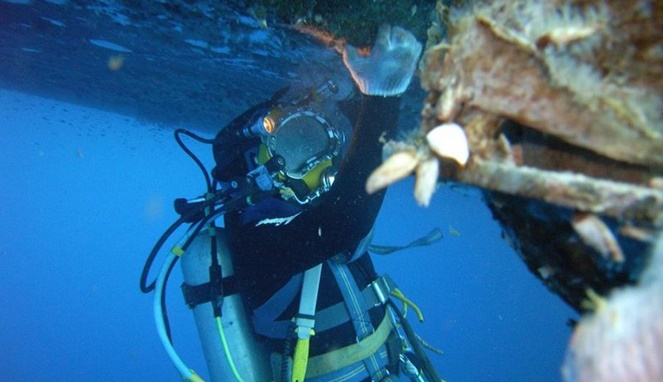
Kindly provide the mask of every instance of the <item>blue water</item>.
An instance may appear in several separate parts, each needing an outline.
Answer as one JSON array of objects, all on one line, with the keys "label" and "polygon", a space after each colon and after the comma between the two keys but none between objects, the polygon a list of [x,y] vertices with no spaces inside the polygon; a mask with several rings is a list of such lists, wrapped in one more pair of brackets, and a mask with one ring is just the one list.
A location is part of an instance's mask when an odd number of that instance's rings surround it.
[{"label": "blue water", "polygon": [[[174,198],[196,196],[204,190],[203,180],[194,164],[180,151],[171,136],[172,127],[156,126],[119,115],[0,89],[0,306],[0,381],[180,381],[160,345],[152,319],[151,298],[138,292],[138,280],[143,262],[157,238],[177,216],[170,206]],[[419,304],[425,315],[425,323],[412,325],[428,342],[446,351],[442,356],[430,355],[441,376],[449,381],[561,381],[559,370],[570,332],[565,322],[576,315],[556,296],[548,292],[500,237],[500,231],[477,194],[442,188],[427,209],[416,206],[411,195],[412,181],[404,181],[391,188],[377,223],[375,244],[402,245],[440,226],[445,237],[435,245],[375,258],[378,271],[389,273],[409,298]],[[205,378],[206,372],[193,321],[179,294],[180,274],[175,271],[169,291],[169,311],[175,344],[183,359]],[[204,147],[198,151],[209,165],[212,156]]]}]

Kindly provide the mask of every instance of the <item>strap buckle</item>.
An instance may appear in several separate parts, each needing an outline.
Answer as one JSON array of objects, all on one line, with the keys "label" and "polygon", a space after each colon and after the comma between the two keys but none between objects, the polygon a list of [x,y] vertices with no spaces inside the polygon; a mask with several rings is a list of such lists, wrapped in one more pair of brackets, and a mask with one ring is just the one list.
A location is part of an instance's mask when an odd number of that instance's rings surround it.
[{"label": "strap buckle", "polygon": [[387,274],[379,277],[371,283],[370,282],[369,286],[373,291],[376,297],[378,302],[373,305],[376,306],[385,304],[390,297],[391,291],[397,287],[391,278]]}]

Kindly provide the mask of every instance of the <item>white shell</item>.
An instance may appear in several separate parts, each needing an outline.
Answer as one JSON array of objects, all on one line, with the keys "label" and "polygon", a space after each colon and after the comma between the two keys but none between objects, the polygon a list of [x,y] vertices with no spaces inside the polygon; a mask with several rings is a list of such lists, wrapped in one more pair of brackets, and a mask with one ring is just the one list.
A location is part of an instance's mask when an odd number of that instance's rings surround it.
[{"label": "white shell", "polygon": [[454,118],[457,113],[458,109],[456,105],[455,90],[452,86],[447,86],[438,100],[436,107],[437,107],[437,118],[442,121],[448,121]]},{"label": "white shell", "polygon": [[467,138],[462,128],[457,123],[444,123],[429,131],[426,137],[428,143],[431,150],[441,157],[449,158],[454,160],[462,166],[467,163],[469,156],[469,146]]},{"label": "white shell", "polygon": [[402,179],[411,174],[419,162],[419,158],[411,151],[399,151],[388,158],[384,163],[371,173],[366,182],[366,190],[368,194],[374,193],[397,181]]},{"label": "white shell", "polygon": [[608,258],[617,263],[622,263],[625,259],[620,246],[609,227],[596,215],[589,213],[576,213],[572,219],[572,227],[585,244],[594,249],[606,258]]},{"label": "white shell", "polygon": [[416,200],[420,206],[427,207],[430,203],[432,196],[436,189],[439,172],[439,159],[432,157],[434,158],[429,158],[421,162],[416,169],[416,177],[414,195]]}]

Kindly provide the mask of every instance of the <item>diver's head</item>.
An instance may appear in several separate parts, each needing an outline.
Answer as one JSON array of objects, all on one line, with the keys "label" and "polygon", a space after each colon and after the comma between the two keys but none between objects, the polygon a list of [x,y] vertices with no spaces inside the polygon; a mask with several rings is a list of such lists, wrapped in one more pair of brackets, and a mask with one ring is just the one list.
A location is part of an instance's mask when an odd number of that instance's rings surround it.
[{"label": "diver's head", "polygon": [[346,151],[347,139],[351,133],[350,123],[340,108],[336,96],[339,89],[333,81],[326,81],[323,85],[308,91],[301,97],[288,101],[281,101],[288,88],[279,91],[269,100],[254,106],[233,120],[216,135],[213,150],[216,167],[211,173],[218,182],[227,183],[233,179],[245,176],[262,191],[272,192],[276,189],[283,198],[300,205],[312,203],[331,188],[338,166]]},{"label": "diver's head", "polygon": [[346,132],[338,125],[344,122],[330,116],[322,103],[309,103],[304,105],[288,105],[284,107],[276,107],[254,122],[250,129],[259,132],[261,141],[256,158],[257,165],[262,165],[277,157],[282,159],[280,169],[272,177],[283,198],[301,204],[311,203],[331,188],[337,171],[337,166],[345,150]]}]

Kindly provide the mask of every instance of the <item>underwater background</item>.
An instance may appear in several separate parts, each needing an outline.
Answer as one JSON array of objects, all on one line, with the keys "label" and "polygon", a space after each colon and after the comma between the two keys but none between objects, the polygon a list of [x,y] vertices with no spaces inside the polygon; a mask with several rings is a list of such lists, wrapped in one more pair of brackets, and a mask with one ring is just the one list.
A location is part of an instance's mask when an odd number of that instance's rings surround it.
[{"label": "underwater background", "polygon": [[[178,217],[171,206],[176,197],[195,197],[204,191],[204,182],[196,166],[177,146],[171,134],[176,126],[154,124],[130,117],[0,88],[0,302],[0,380],[45,381],[174,381],[180,379],[160,345],[153,322],[152,298],[139,292],[138,281],[144,260],[159,236]],[[417,207],[411,194],[411,180],[391,186],[376,225],[375,245],[403,245],[439,226],[445,237],[431,246],[375,257],[377,271],[389,273],[406,295],[422,308],[426,322],[419,324],[409,315],[415,329],[429,343],[445,351],[445,355],[430,355],[441,376],[449,381],[560,381],[559,370],[571,331],[566,321],[578,316],[530,274],[523,263],[508,246],[477,192],[445,186],[436,193],[429,208]],[[207,375],[193,319],[179,292],[181,277],[178,268],[173,274],[168,292],[169,316],[176,350],[204,379]],[[191,145],[209,166],[212,150],[201,145]]]}]

